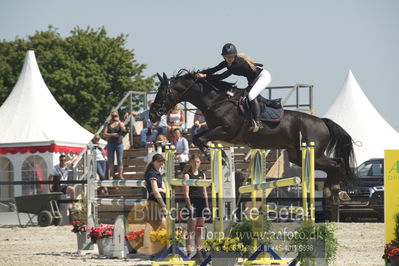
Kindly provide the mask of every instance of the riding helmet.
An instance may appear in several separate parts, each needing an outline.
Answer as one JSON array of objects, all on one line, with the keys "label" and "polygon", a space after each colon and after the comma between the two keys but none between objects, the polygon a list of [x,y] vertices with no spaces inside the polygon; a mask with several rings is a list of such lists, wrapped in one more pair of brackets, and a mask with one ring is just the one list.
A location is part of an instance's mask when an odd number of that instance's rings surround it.
[{"label": "riding helmet", "polygon": [[236,56],[237,54],[237,50],[234,44],[230,43],[228,43],[224,45],[222,49],[222,56]]}]

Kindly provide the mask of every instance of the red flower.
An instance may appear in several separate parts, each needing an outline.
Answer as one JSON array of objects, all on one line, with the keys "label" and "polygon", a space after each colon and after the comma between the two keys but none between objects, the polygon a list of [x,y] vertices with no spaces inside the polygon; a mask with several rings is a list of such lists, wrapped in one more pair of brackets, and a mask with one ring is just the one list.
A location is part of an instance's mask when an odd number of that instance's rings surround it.
[{"label": "red flower", "polygon": [[385,245],[383,258],[386,259],[390,260],[396,257],[399,257],[399,243],[397,243],[393,241],[391,241],[391,243]]},{"label": "red flower", "polygon": [[86,225],[84,225],[81,221],[77,220],[73,220],[71,223],[71,224],[73,227],[72,232],[77,233],[86,232]]}]

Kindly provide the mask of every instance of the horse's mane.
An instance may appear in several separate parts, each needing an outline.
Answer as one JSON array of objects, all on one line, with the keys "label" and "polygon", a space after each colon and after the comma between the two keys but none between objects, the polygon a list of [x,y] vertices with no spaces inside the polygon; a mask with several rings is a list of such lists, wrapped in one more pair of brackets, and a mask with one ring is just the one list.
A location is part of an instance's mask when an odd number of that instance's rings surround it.
[{"label": "horse's mane", "polygon": [[186,69],[180,69],[176,75],[171,78],[174,79],[180,79],[193,80],[199,82],[203,84],[207,82],[219,89],[224,90],[234,88],[236,88],[235,83],[232,83],[220,80],[208,79],[197,79],[195,75],[196,74],[200,72],[198,71],[190,71]]}]

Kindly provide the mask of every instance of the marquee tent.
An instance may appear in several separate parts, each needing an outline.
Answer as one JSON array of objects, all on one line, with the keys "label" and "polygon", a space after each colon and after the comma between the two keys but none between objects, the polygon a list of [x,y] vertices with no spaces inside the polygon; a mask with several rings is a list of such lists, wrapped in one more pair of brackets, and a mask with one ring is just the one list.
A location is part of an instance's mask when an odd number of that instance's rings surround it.
[{"label": "marquee tent", "polygon": [[[93,134],[86,130],[70,117],[57,102],[46,85],[42,77],[33,51],[27,51],[24,64],[18,80],[12,91],[0,108],[0,154],[0,181],[47,179],[48,174],[53,165],[58,163],[59,153],[79,153],[91,139]],[[32,193],[28,186],[24,185],[21,191],[21,186],[16,186],[14,191],[10,188],[3,186],[0,200],[9,197]],[[46,189],[42,187],[38,189]]]},{"label": "marquee tent", "polygon": [[331,119],[343,127],[352,137],[356,144],[354,147],[356,158],[358,165],[371,158],[384,158],[384,149],[399,149],[399,133],[393,129],[377,111],[362,90],[350,69],[342,88],[324,116]]}]

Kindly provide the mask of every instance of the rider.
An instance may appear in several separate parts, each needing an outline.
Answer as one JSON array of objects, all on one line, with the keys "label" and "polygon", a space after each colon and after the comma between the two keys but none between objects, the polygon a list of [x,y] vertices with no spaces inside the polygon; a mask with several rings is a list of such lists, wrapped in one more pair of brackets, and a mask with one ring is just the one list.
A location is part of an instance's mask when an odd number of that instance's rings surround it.
[{"label": "rider", "polygon": [[248,81],[248,88],[249,90],[248,97],[253,118],[253,125],[248,130],[255,132],[263,128],[261,121],[259,120],[260,112],[260,107],[256,97],[258,96],[263,89],[267,87],[271,80],[270,74],[266,69],[261,68],[262,64],[256,64],[254,61],[244,54],[238,54],[235,45],[228,43],[222,47],[222,55],[225,59],[221,63],[214,67],[201,71],[197,74],[197,78],[206,78],[208,74],[212,74],[224,68],[228,68],[225,72],[215,75],[211,75],[212,79],[216,79],[221,80],[226,78],[233,74],[246,77]]}]

